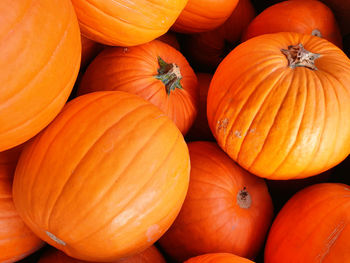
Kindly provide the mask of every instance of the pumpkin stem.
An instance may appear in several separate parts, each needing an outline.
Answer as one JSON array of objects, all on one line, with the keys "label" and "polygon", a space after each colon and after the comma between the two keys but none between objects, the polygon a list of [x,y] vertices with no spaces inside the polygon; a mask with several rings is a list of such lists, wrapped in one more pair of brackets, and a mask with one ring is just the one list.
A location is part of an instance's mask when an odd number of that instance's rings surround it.
[{"label": "pumpkin stem", "polygon": [[316,59],[318,59],[321,55],[319,54],[310,52],[305,49],[304,48],[302,44],[301,43],[297,45],[292,45],[288,46],[288,49],[281,49],[281,51],[287,58],[289,63],[289,67],[293,69],[297,67],[305,67],[313,70],[317,70],[317,68],[314,63]]},{"label": "pumpkin stem", "polygon": [[159,63],[158,74],[154,77],[157,79],[162,81],[166,88],[166,91],[168,95],[177,88],[179,89],[183,89],[183,88],[180,82],[182,78],[181,71],[180,73],[180,68],[174,63],[169,64],[165,62],[162,58],[158,56],[158,65]]},{"label": "pumpkin stem", "polygon": [[237,204],[242,208],[246,209],[250,208],[252,202],[251,197],[249,193],[246,189],[246,187],[243,188],[243,189],[238,192],[237,197]]}]

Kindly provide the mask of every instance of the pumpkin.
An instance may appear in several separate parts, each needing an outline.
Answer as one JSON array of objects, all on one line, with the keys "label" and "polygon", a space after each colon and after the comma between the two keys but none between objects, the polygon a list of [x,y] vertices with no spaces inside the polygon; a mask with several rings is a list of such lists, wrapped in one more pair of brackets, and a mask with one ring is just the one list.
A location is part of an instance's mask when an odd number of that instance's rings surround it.
[{"label": "pumpkin", "polygon": [[88,64],[92,61],[103,48],[103,45],[102,45],[87,38],[82,35],[81,36],[82,49],[81,64],[81,68],[84,69],[86,68]]},{"label": "pumpkin", "polygon": [[205,140],[214,140],[213,136],[210,129],[208,125],[207,116],[206,111],[207,113],[207,96],[210,83],[212,76],[211,74],[203,73],[197,73],[198,84],[199,94],[199,100],[198,113],[196,118],[191,128],[186,137],[186,139],[190,141]]},{"label": "pumpkin", "polygon": [[255,10],[250,0],[240,0],[230,16],[223,25],[211,31],[189,35],[185,40],[186,56],[198,69],[209,72],[213,72],[222,60],[233,48],[239,41],[243,32],[250,22],[255,16]]},{"label": "pumpkin", "polygon": [[188,2],[184,9],[181,13],[172,27],[172,30],[182,33],[195,33],[208,31],[213,29],[219,26],[225,22],[231,14],[235,8],[239,0],[188,0]]},{"label": "pumpkin", "polygon": [[107,45],[118,46],[133,46],[143,44],[155,39],[160,36],[166,33],[176,20],[187,3],[187,0],[169,0],[165,1],[155,0],[133,0],[129,1],[115,0],[106,0],[102,1],[98,0],[72,0],[80,25],[82,33],[87,37],[93,40]]},{"label": "pumpkin", "polygon": [[253,263],[253,262],[247,259],[228,253],[213,253],[211,254],[207,254],[195,257],[184,262],[186,263]]},{"label": "pumpkin", "polygon": [[177,50],[180,50],[180,45],[177,38],[176,34],[174,32],[170,32],[170,31],[165,34],[157,38],[157,40],[159,40],[171,46]]},{"label": "pumpkin", "polygon": [[0,153],[0,262],[13,262],[18,261],[24,258],[28,255],[34,252],[44,245],[43,243],[39,238],[34,235],[24,223],[18,214],[13,203],[12,196],[12,180],[19,155],[22,149],[22,144],[12,149]]},{"label": "pumpkin", "polygon": [[128,48],[119,48],[117,47],[104,50],[89,66],[82,79],[78,92],[78,94],[85,94],[91,92],[107,90],[117,90],[136,94],[149,101],[158,107],[171,118],[183,134],[186,134],[193,122],[196,116],[199,93],[197,86],[197,79],[195,74],[185,58],[176,50],[170,46],[160,41],[153,41],[140,46]]},{"label": "pumpkin", "polygon": [[173,123],[155,106],[135,95],[117,91],[106,91],[88,94],[77,98],[69,102],[55,120],[24,149],[16,169],[13,188],[15,206],[25,222],[39,237],[74,258],[89,261],[114,261],[138,253],[150,246],[168,229],[180,210],[188,188],[190,167],[188,150],[182,135]]},{"label": "pumpkin", "polygon": [[331,10],[325,5],[319,1],[315,0],[289,0],[274,5],[266,9],[255,18],[250,24],[246,30],[242,38],[242,42],[250,38],[264,34],[282,32],[297,32],[303,34],[310,34],[324,38],[341,48],[342,46],[342,38],[335,18]]},{"label": "pumpkin", "polygon": [[348,34],[350,34],[350,16],[349,18],[350,10],[350,1],[338,0],[320,0],[323,2],[331,8],[334,12],[338,22],[343,35],[344,36]]},{"label": "pumpkin", "polygon": [[299,192],[290,199],[277,216],[272,226],[268,236],[265,252],[265,263],[303,262],[314,263],[348,262],[350,254],[349,246],[350,238],[350,215],[349,211],[350,199],[350,187],[344,184],[330,183],[324,183],[311,186]]},{"label": "pumpkin", "polygon": [[241,166],[256,175],[270,179],[279,180],[303,178],[321,173],[340,163],[350,152],[350,61],[341,50],[328,41],[318,37],[289,32],[258,36],[243,43],[232,51],[219,66],[211,82],[208,94],[207,112],[209,125],[215,138],[222,149]]},{"label": "pumpkin", "polygon": [[[114,263],[164,263],[166,262],[162,255],[155,246],[150,246],[149,248],[145,250],[140,253],[127,258],[118,260],[113,262]],[[85,261],[83,261],[72,258],[66,255],[62,252],[58,250],[52,249],[50,249],[46,251],[46,252],[40,259],[38,263],[88,263]]]},{"label": "pumpkin", "polygon": [[226,252],[249,258],[254,258],[262,246],[273,216],[273,208],[271,199],[264,180],[250,174],[235,164],[214,142],[193,142],[188,144],[191,162],[191,170],[189,190],[179,215],[171,227],[161,238],[159,243],[166,253],[178,262],[182,262],[192,257],[207,253]]},{"label": "pumpkin", "polygon": [[35,1],[25,0],[21,1],[4,0],[0,1],[0,35],[3,40],[0,44],[0,81],[1,85],[0,92],[0,152],[14,147],[26,141],[35,135],[52,121],[64,105],[73,87],[79,68],[81,48],[78,22],[72,6],[70,0],[39,0]]}]

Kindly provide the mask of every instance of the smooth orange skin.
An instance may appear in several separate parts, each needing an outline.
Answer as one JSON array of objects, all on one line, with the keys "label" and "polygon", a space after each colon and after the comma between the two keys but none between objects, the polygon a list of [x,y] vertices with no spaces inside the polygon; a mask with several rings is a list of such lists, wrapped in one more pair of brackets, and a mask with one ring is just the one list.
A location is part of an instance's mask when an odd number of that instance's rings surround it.
[{"label": "smooth orange skin", "polygon": [[176,34],[174,32],[170,32],[170,31],[165,34],[157,38],[157,40],[159,40],[171,46],[177,50],[180,51],[180,45],[177,38]]},{"label": "smooth orange skin", "polygon": [[[156,40],[140,46],[128,48],[120,48],[116,47],[107,49],[100,53],[96,58],[89,66],[83,77],[78,90],[79,95],[91,92],[108,90],[129,92],[137,95],[149,101],[166,113],[169,118],[173,120],[182,133],[186,134],[194,121],[197,114],[197,108],[199,97],[199,91],[197,85],[197,79],[195,74],[185,58],[181,53],[172,47],[160,41]],[[176,89],[168,95],[165,86],[162,81],[155,78],[158,73],[159,66],[158,61],[158,56],[168,63],[174,63],[179,66],[182,77],[181,84],[184,89]]]},{"label": "smooth orange skin", "polygon": [[28,255],[34,252],[43,246],[44,242],[34,235],[24,223],[18,214],[13,203],[12,196],[12,182],[18,158],[22,149],[22,145],[14,148],[0,153],[0,262],[5,263],[15,262],[24,258]]},{"label": "smooth orange skin", "polygon": [[237,256],[233,254],[225,253],[214,253],[212,254],[207,254],[195,257],[188,260],[183,263],[253,263],[253,261]]},{"label": "smooth orange skin", "polygon": [[[188,149],[182,135],[173,123],[155,106],[135,95],[117,91],[90,93],[70,101],[56,119],[24,149],[17,167],[13,187],[13,193],[15,205],[26,224],[40,237],[48,243],[63,251],[69,256],[86,261],[114,261],[140,252],[150,246],[168,229],[178,213],[183,202],[188,188],[190,166]],[[49,233],[57,239],[49,237]]]},{"label": "smooth orange skin", "polygon": [[253,37],[265,34],[283,32],[295,32],[303,34],[311,34],[314,29],[318,29],[321,33],[322,37],[335,44],[340,48],[342,47],[342,38],[335,18],[330,8],[329,8],[318,0],[289,0],[274,5],[266,9],[255,18],[250,24],[246,30],[242,38],[242,42],[243,42]]},{"label": "smooth orange skin", "polygon": [[186,56],[199,68],[209,71],[213,71],[228,53],[239,41],[243,32],[255,16],[255,10],[250,0],[240,0],[230,16],[223,25],[211,31],[201,33],[193,34],[186,39],[186,45],[185,47],[187,52]]},{"label": "smooth orange skin", "polygon": [[350,15],[349,17],[350,11],[350,1],[338,0],[320,0],[330,7],[333,11],[338,22],[343,35],[344,36],[348,34],[350,34]]},{"label": "smooth orange skin", "polygon": [[[166,253],[178,262],[182,262],[192,257],[208,253],[226,252],[249,258],[254,258],[262,246],[273,216],[273,209],[272,202],[265,183],[262,179],[250,174],[235,164],[214,142],[192,142],[188,144],[190,152],[191,166],[190,184],[187,196],[179,214],[172,226],[160,239],[159,243]],[[252,201],[250,208],[241,208],[237,203],[237,195],[245,187],[249,193]]]},{"label": "smooth orange skin", "polygon": [[[124,259],[122,259],[112,262],[115,263],[166,263],[165,259],[155,246],[150,246],[150,247],[140,253],[137,254]],[[41,257],[38,263],[89,263],[86,261],[78,260],[70,257],[66,255],[62,252],[58,250],[52,249],[50,249]],[[90,261],[88,262],[95,263]]]},{"label": "smooth orange skin", "polygon": [[205,141],[210,140],[214,140],[213,136],[209,127],[207,117],[207,96],[211,80],[213,76],[212,74],[202,73],[197,73],[198,84],[199,94],[200,94],[199,99],[198,113],[196,118],[193,124],[186,137],[187,140],[192,141],[204,140]]},{"label": "smooth orange skin", "polygon": [[349,248],[350,236],[350,186],[343,184],[327,183],[310,186],[299,192],[290,199],[277,216],[272,226],[267,240],[265,252],[265,263],[288,263],[301,262],[316,263],[320,262],[324,263],[345,262],[349,262],[350,252]]},{"label": "smooth orange skin", "polygon": [[187,3],[187,0],[169,0],[165,1],[159,0],[133,0],[129,1],[115,0],[88,0],[72,0],[76,12],[79,20],[81,30],[84,35],[89,38],[100,43],[113,46],[133,46],[143,44],[153,40],[166,33],[173,24]]},{"label": "smooth orange skin", "polygon": [[4,40],[0,44],[0,81],[1,85],[0,92],[0,152],[14,147],[30,139],[51,122],[63,107],[72,89],[79,70],[81,50],[79,25],[72,6],[69,0],[39,0],[35,1],[27,0],[18,1],[8,0],[1,0],[0,5],[0,38]]},{"label": "smooth orange skin", "polygon": [[189,0],[186,6],[179,16],[174,24],[171,29],[177,32],[184,33],[195,33],[208,31],[213,29],[219,26],[225,22],[231,14],[237,5],[238,0]]},{"label": "smooth orange skin", "polygon": [[[336,165],[346,158],[350,150],[350,61],[341,50],[326,40],[317,37],[295,33],[276,33],[278,34],[262,35],[244,42],[230,53],[219,66],[214,76],[209,89],[207,111],[209,125],[220,147],[234,160],[241,166],[252,173],[269,179],[280,180],[303,178],[321,173]],[[322,55],[314,62],[318,70],[313,70],[303,67],[293,69],[288,66],[288,61],[280,50],[302,42],[306,50]]]},{"label": "smooth orange skin", "polygon": [[88,66],[88,65],[98,54],[98,53],[102,51],[103,47],[104,46],[100,44],[87,38],[82,35],[81,36],[82,51],[81,60],[81,68],[84,69]]}]

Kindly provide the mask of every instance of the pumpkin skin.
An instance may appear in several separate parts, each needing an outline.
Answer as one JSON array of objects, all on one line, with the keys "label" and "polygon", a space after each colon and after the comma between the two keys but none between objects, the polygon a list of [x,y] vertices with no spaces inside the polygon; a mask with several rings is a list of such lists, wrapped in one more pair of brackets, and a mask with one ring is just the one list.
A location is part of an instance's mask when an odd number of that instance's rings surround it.
[{"label": "pumpkin skin", "polygon": [[200,33],[190,35],[186,40],[186,55],[195,66],[199,69],[208,72],[214,71],[223,59],[233,48],[239,42],[243,32],[255,16],[255,10],[250,0],[240,0],[230,16],[223,25],[211,31]]},{"label": "pumpkin skin", "polygon": [[177,38],[176,34],[174,32],[170,32],[170,31],[165,34],[157,38],[157,40],[161,41],[171,46],[177,50],[180,50],[180,45]]},{"label": "pumpkin skin", "polygon": [[184,200],[188,188],[190,167],[188,150],[182,135],[173,123],[155,106],[135,95],[117,91],[107,91],[88,94],[70,101],[56,119],[24,149],[16,169],[13,191],[15,205],[26,224],[40,237],[48,243],[63,251],[69,256],[86,261],[112,261],[138,253],[150,246],[167,230],[177,215]]},{"label": "pumpkin skin", "polygon": [[200,94],[199,99],[198,113],[196,118],[191,128],[186,137],[187,140],[192,141],[204,140],[205,141],[215,140],[212,134],[208,124],[207,116],[206,111],[207,113],[207,96],[211,80],[213,75],[205,73],[197,73],[198,84],[199,94]]},{"label": "pumpkin skin", "polygon": [[1,85],[0,94],[0,152],[14,147],[28,140],[35,135],[52,121],[64,105],[73,87],[80,65],[81,48],[78,22],[72,6],[69,0],[55,0],[51,1],[43,0],[34,1],[26,0],[21,1],[3,0],[0,4],[0,36],[7,41],[0,42],[0,81]]},{"label": "pumpkin skin", "polygon": [[350,3],[349,1],[339,0],[320,0],[323,2],[333,10],[338,22],[343,35],[344,36],[348,34],[350,34],[350,16],[349,18],[350,10]]},{"label": "pumpkin skin", "polygon": [[[133,93],[149,101],[155,105],[168,115],[174,122],[183,134],[186,134],[194,121],[197,113],[197,108],[199,97],[199,92],[197,86],[197,79],[195,74],[185,58],[176,50],[172,47],[160,41],[154,41],[140,46],[128,48],[121,48],[115,47],[104,50],[89,66],[83,77],[78,90],[78,94],[85,94],[91,92],[107,90],[121,91]],[[160,65],[158,59],[159,57],[167,63],[174,63],[178,66],[182,79],[179,80],[183,89],[176,88],[173,90],[164,84],[162,80],[156,78]]]},{"label": "pumpkin skin", "polygon": [[187,196],[179,214],[172,226],[160,239],[159,243],[166,253],[178,262],[182,262],[188,258],[207,253],[226,252],[249,258],[254,258],[263,244],[273,216],[273,208],[271,199],[264,180],[250,174],[235,164],[214,142],[193,142],[188,144],[191,161],[191,167],[190,184]]},{"label": "pumpkin skin", "polygon": [[177,32],[184,33],[195,33],[208,31],[213,29],[219,26],[224,23],[231,14],[237,5],[238,0],[188,0],[187,4],[174,24],[171,29]]},{"label": "pumpkin skin", "polygon": [[103,48],[103,45],[100,44],[87,38],[82,35],[81,36],[82,49],[81,64],[81,68],[84,69],[86,68],[88,64],[92,61]]},{"label": "pumpkin skin", "polygon": [[325,263],[338,262],[348,262],[350,254],[349,246],[350,236],[350,215],[349,211],[350,201],[350,187],[344,184],[328,183],[310,186],[299,192],[290,199],[277,216],[271,228],[268,238],[265,251],[265,262],[268,263],[306,262],[311,263],[321,262]]},{"label": "pumpkin skin", "polygon": [[295,32],[303,34],[311,34],[322,37],[333,43],[341,48],[342,46],[342,38],[335,18],[330,8],[319,1],[315,0],[289,0],[274,5],[266,9],[255,18],[250,24],[246,30],[241,41],[245,41],[253,37],[265,34],[283,32]]},{"label": "pumpkin skin", "polygon": [[[234,160],[241,166],[252,173],[270,179],[279,180],[303,178],[321,173],[340,163],[350,152],[350,61],[341,50],[329,42],[318,37],[293,33],[278,33],[259,36],[243,43],[231,52],[220,65],[214,76],[209,89],[207,110],[209,126],[220,147]],[[315,61],[316,70],[304,67],[291,68],[287,58],[280,50],[299,43],[307,50],[321,55]]]},{"label": "pumpkin skin", "polygon": [[22,149],[22,145],[21,145],[11,149],[0,153],[0,230],[0,262],[15,262],[24,258],[28,255],[34,252],[43,246],[44,242],[34,235],[24,223],[18,214],[13,203],[12,196],[12,181],[18,158]]},{"label": "pumpkin skin", "polygon": [[253,263],[253,261],[237,256],[233,254],[225,253],[215,253],[211,254],[207,254],[195,257],[184,262],[186,263]]},{"label": "pumpkin skin", "polygon": [[[114,261],[114,263],[166,263],[166,262],[162,255],[155,246],[154,247],[153,245],[148,248],[142,252],[140,253],[127,258]],[[38,263],[86,263],[88,262],[84,261],[79,260],[69,257],[62,252],[58,250],[52,249],[50,249],[41,257]]]},{"label": "pumpkin skin", "polygon": [[106,0],[102,1],[98,0],[72,0],[80,25],[83,35],[93,40],[107,45],[118,46],[133,46],[143,44],[153,40],[166,33],[173,24],[187,3],[187,0],[170,0],[166,1],[156,0],[133,0],[129,1],[113,0]]}]

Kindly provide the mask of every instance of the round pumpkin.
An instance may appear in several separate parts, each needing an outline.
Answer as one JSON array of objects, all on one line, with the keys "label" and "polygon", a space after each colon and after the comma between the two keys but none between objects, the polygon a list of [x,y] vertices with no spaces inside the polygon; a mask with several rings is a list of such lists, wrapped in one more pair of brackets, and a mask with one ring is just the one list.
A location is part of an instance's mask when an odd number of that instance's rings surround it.
[{"label": "round pumpkin", "polygon": [[349,245],[350,239],[350,186],[343,184],[327,183],[310,186],[299,192],[290,199],[277,216],[273,224],[269,233],[265,250],[265,258],[264,262],[268,263],[305,262],[312,263],[321,262],[325,263],[342,262],[348,262],[350,255]]},{"label": "round pumpkin", "polygon": [[1,85],[0,92],[0,151],[5,151],[26,141],[35,135],[52,121],[64,105],[72,89],[77,76],[80,64],[81,49],[79,28],[77,20],[70,0],[39,0],[35,1],[27,0],[20,1],[2,0],[0,4],[0,36],[3,40],[0,44],[0,81]]},{"label": "round pumpkin", "polygon": [[253,262],[247,259],[228,253],[215,253],[211,254],[207,254],[191,258],[183,263],[253,263]]},{"label": "round pumpkin", "polygon": [[165,1],[155,0],[133,0],[129,1],[115,0],[88,0],[72,0],[80,25],[82,33],[87,37],[98,42],[108,45],[117,46],[133,46],[143,44],[155,39],[160,36],[166,33],[176,20],[187,3],[187,0],[169,0]]},{"label": "round pumpkin", "polygon": [[335,18],[330,8],[329,8],[324,4],[317,0],[289,0],[274,5],[266,9],[261,13],[250,23],[243,36],[241,41],[245,41],[250,38],[264,34],[283,32],[297,32],[303,34],[310,34],[324,38],[341,48],[342,46],[342,38]]},{"label": "round pumpkin", "polygon": [[188,2],[173,26],[172,25],[172,30],[182,33],[195,33],[207,31],[211,30],[219,26],[224,23],[231,14],[235,8],[239,0],[188,0]]},{"label": "round pumpkin", "polygon": [[[113,261],[113,263],[166,263],[166,262],[162,255],[155,246],[154,247],[153,245],[148,248],[140,253],[137,254],[124,259],[116,260],[118,261]],[[38,263],[88,263],[85,261],[83,261],[72,258],[66,255],[61,251],[53,249],[49,249],[40,259]]]},{"label": "round pumpkin", "polygon": [[275,33],[256,37],[243,43],[232,51],[219,66],[213,78],[209,89],[207,111],[209,125],[220,147],[241,166],[252,173],[262,177],[278,180],[304,178],[326,171],[346,158],[350,150],[350,61],[341,50],[326,40],[314,36],[295,33]]},{"label": "round pumpkin", "polygon": [[264,180],[250,174],[235,164],[214,142],[193,142],[188,144],[191,162],[191,170],[189,190],[179,215],[171,227],[162,237],[159,242],[165,252],[178,262],[182,262],[192,257],[207,253],[226,252],[249,258],[254,258],[262,246],[273,216],[273,208],[271,199]]},{"label": "round pumpkin", "polygon": [[150,246],[167,230],[177,215],[184,200],[188,187],[190,166],[188,149],[182,135],[170,119],[156,107],[136,95],[117,91],[107,91],[88,94],[77,98],[68,103],[56,119],[24,149],[16,170],[13,189],[14,202],[18,211],[27,225],[42,239],[74,258],[89,261],[112,261],[138,253]]},{"label": "round pumpkin", "polygon": [[22,149],[22,145],[14,148],[0,153],[0,262],[15,262],[24,258],[28,255],[34,252],[43,246],[44,242],[34,235],[24,223],[18,214],[13,203],[12,196],[12,182],[18,158]]},{"label": "round pumpkin", "polygon": [[135,47],[127,48],[120,48],[116,47],[104,50],[89,66],[83,77],[77,94],[85,94],[91,92],[108,90],[129,92],[138,95],[154,104],[169,116],[174,122],[183,134],[186,134],[196,117],[199,93],[197,86],[197,78],[191,67],[181,53],[172,47],[160,41],[155,40],[149,43]]},{"label": "round pumpkin", "polygon": [[210,84],[212,78],[212,74],[202,73],[197,73],[198,84],[199,94],[199,100],[198,113],[196,118],[193,124],[186,137],[187,140],[192,141],[203,140],[205,141],[214,140],[213,136],[210,129],[208,125],[207,116],[206,111],[207,113],[207,96]]}]

